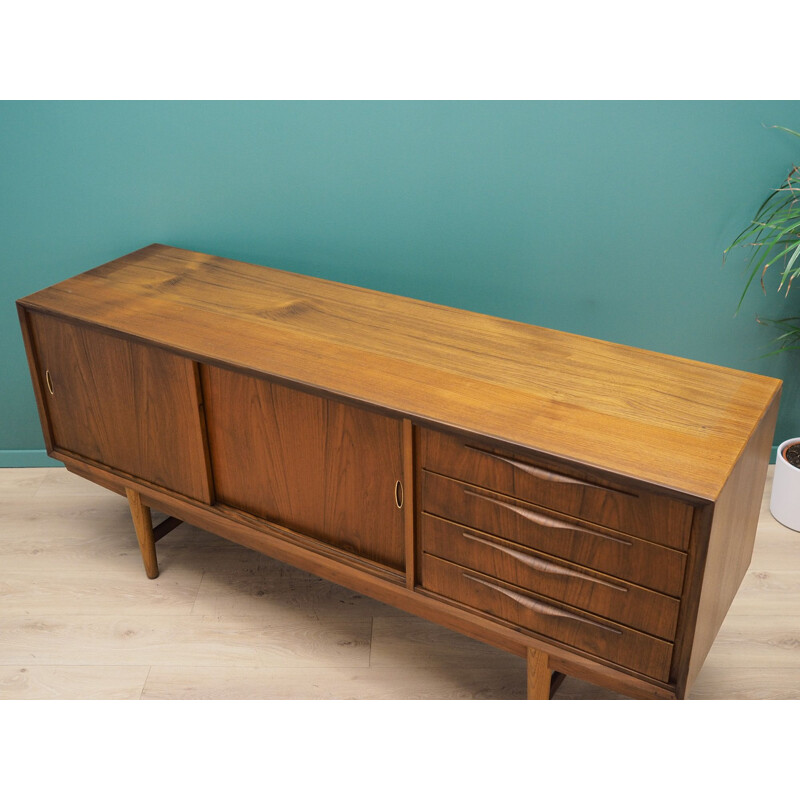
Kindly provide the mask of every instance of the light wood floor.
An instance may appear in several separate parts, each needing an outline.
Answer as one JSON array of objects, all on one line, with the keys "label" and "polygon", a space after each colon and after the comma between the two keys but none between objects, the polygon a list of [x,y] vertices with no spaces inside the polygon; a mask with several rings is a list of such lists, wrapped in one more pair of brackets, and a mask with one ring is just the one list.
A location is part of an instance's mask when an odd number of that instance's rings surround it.
[{"label": "light wood floor", "polygon": [[[59,469],[4,469],[0,471],[0,698],[206,699],[340,698],[401,699],[524,698],[526,679],[524,661],[183,524],[157,545],[161,575],[154,582],[145,577],[125,499]],[[771,467],[751,567],[693,690],[694,699],[800,699],[800,534],[778,524],[768,513]],[[615,694],[568,677],[555,697],[562,699],[617,698]]]}]

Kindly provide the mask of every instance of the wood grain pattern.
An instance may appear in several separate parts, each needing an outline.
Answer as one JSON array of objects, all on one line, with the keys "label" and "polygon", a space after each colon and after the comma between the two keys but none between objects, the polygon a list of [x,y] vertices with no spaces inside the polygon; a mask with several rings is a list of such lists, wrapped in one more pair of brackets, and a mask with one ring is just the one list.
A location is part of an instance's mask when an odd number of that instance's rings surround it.
[{"label": "wood grain pattern", "polygon": [[405,557],[404,514],[395,504],[395,483],[403,478],[402,423],[396,419],[235,372],[214,367],[202,367],[201,374],[217,500],[398,570],[404,569]]},{"label": "wood grain pattern", "polygon": [[49,315],[33,314],[30,318],[40,374],[51,373],[54,393],[45,392],[44,397],[51,428],[54,447],[76,453],[209,503],[211,496],[204,442],[200,425],[195,375],[192,363],[159,348],[145,346],[83,327]]},{"label": "wood grain pattern", "polygon": [[574,466],[568,467],[541,460],[534,462],[529,454],[523,455],[472,443],[464,438],[448,435],[421,427],[419,464],[421,468],[590,521],[671,547],[687,550],[693,507],[673,498],[652,493],[635,486],[611,482]]},{"label": "wood grain pattern", "polygon": [[533,648],[529,648],[526,661],[527,671],[527,698],[531,700],[549,700],[551,692],[552,672],[549,668],[547,654]]},{"label": "wood grain pattern", "polygon": [[[20,300],[25,308],[55,311],[214,363],[225,363],[379,406],[417,421],[427,420],[568,459],[703,498],[716,499],[762,411],[780,388],[777,380],[395,296],[160,245],[153,245]],[[708,443],[713,442],[719,457],[706,458]]]},{"label": "wood grain pattern", "polygon": [[[683,553],[581,521],[540,510],[518,501],[468,486],[432,473],[427,473],[422,477],[420,503],[423,513],[464,525],[595,570],[672,596],[680,596],[686,557]],[[531,511],[534,516],[517,513],[517,509],[523,512]]]},{"label": "wood grain pattern", "polygon": [[675,599],[579,566],[543,555],[520,545],[439,519],[423,515],[421,529],[421,551],[498,578],[526,589],[665,639],[673,639],[676,629],[679,601]]},{"label": "wood grain pattern", "polygon": [[686,672],[686,691],[690,688],[700,670],[748,568],[751,560],[768,460],[778,409],[777,398],[769,407],[736,465],[717,504],[705,547],[704,577],[697,606],[697,619],[689,664]]},{"label": "wood grain pattern", "polygon": [[437,622],[518,655],[535,655],[534,694],[544,695],[537,674],[551,671],[589,679],[636,696],[686,696],[747,569],[780,388],[780,381],[369,291],[154,245],[19,301],[20,318],[49,451],[77,473],[128,497],[148,575],[158,575],[150,507]]},{"label": "wood grain pattern", "polygon": [[500,619],[613,662],[659,680],[667,680],[673,647],[666,642],[598,618],[584,612],[579,612],[534,597],[517,588],[494,579],[488,580],[476,573],[432,556],[423,556],[420,566],[423,586],[440,596],[446,597]]}]

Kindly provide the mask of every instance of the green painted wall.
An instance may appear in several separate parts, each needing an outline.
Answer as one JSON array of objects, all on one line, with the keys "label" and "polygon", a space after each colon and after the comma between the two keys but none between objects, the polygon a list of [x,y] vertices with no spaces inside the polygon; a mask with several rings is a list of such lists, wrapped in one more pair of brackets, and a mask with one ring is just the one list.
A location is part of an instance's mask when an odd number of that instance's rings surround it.
[{"label": "green painted wall", "polygon": [[800,130],[800,102],[613,102],[0,102],[0,336],[0,466],[41,463],[42,441],[13,302],[18,297],[154,241],[311,274],[783,378],[786,382],[776,442],[800,433],[800,386],[797,357],[763,358],[771,333],[754,322],[754,317],[800,312],[800,289],[788,301],[754,292],[739,315],[733,315],[743,283],[742,255],[721,267],[721,251],[747,222],[769,188],[778,184],[800,152],[795,139],[763,125],[779,124]]}]

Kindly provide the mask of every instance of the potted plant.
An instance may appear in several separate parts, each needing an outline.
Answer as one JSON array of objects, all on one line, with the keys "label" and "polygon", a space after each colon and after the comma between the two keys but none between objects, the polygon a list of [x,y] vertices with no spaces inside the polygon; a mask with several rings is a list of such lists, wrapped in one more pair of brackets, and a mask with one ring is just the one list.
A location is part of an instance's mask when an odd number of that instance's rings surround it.
[{"label": "potted plant", "polygon": [[[788,295],[794,280],[800,273],[800,168],[795,164],[779,188],[772,192],[761,205],[752,221],[724,252],[740,246],[750,248],[747,265],[749,273],[739,304],[739,309],[757,274],[764,292],[764,275],[769,267],[776,263],[783,264],[778,290]],[[770,506],[771,513],[779,522],[796,531],[800,531],[800,438],[792,438],[780,444],[777,452]],[[776,348],[773,353],[800,349],[800,317],[796,316],[757,321],[777,328]],[[772,126],[789,133],[800,138],[800,133],[779,126]]]}]

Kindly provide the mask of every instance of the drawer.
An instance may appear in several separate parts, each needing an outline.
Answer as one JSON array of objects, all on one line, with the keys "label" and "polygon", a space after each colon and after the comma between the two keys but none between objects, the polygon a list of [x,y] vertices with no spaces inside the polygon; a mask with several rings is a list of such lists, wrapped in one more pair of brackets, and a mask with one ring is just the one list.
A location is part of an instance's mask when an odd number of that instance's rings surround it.
[{"label": "drawer", "polygon": [[431,473],[423,473],[421,483],[420,510],[429,514],[464,525],[633,583],[676,597],[681,595],[686,557],[684,553],[664,547],[589,523],[553,513],[508,497]]},{"label": "drawer", "polygon": [[420,567],[422,586],[429,591],[490,615],[500,620],[525,629],[659,680],[667,682],[673,648],[670,643],[595,616],[537,596],[511,584],[425,554],[421,560]]},{"label": "drawer", "polygon": [[424,514],[421,519],[420,538],[422,552],[477,571],[542,595],[661,638],[673,640],[676,629],[679,603],[676,599],[548,556],[476,530]]},{"label": "drawer", "polygon": [[646,492],[634,487],[603,481],[578,468],[568,469],[524,456],[515,455],[496,448],[477,445],[453,436],[426,429],[420,429],[419,448],[419,461],[421,468],[499,492],[670,547],[688,551],[693,507],[672,498]]}]

